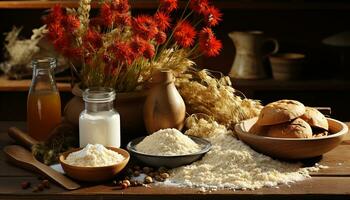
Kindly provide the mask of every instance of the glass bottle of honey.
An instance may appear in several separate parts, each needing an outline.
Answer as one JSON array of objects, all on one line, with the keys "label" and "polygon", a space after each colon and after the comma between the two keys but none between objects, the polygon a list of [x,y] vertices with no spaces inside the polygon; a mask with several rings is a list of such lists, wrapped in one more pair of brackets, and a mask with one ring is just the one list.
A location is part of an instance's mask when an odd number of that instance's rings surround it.
[{"label": "glass bottle of honey", "polygon": [[58,92],[54,76],[54,69],[56,66],[56,60],[53,58],[44,58],[42,59],[37,59],[32,61],[33,71],[33,76],[32,81],[27,100],[27,126],[29,135],[36,139],[40,141],[44,141],[50,137],[50,133],[61,121],[61,104],[59,92]]}]

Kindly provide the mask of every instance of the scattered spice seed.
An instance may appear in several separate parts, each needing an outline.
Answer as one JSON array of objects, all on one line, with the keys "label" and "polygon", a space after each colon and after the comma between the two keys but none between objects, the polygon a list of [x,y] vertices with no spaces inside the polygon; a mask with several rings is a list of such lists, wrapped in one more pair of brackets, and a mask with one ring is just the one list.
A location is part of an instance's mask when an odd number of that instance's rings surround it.
[{"label": "scattered spice seed", "polygon": [[140,171],[141,167],[137,165],[135,165],[134,168],[134,170],[136,170]]},{"label": "scattered spice seed", "polygon": [[128,180],[124,180],[121,182],[127,184],[128,187],[132,186],[131,185],[130,181]]},{"label": "scattered spice seed", "polygon": [[149,183],[153,183],[153,180],[151,176],[146,176],[144,180],[144,183],[149,184]]},{"label": "scattered spice seed", "polygon": [[161,173],[160,176],[164,179],[166,179],[170,177],[170,175],[168,173],[164,172],[165,173]]},{"label": "scattered spice seed", "polygon": [[157,170],[161,173],[165,173],[168,172],[168,169],[164,167],[161,167]]},{"label": "scattered spice seed", "polygon": [[143,167],[143,170],[142,168],[143,173],[147,174],[151,172],[151,168],[149,167]]},{"label": "scattered spice seed", "polygon": [[137,186],[137,182],[133,180],[131,181],[130,182],[130,186],[133,187]]},{"label": "scattered spice seed", "polygon": [[133,176],[136,177],[140,176],[140,171],[136,171],[138,170],[134,171]]},{"label": "scattered spice seed", "polygon": [[124,189],[128,188],[128,184],[126,183],[122,183],[121,186],[122,189]]},{"label": "scattered spice seed", "polygon": [[155,177],[156,173],[154,172],[149,172],[151,173],[146,174],[151,177]]},{"label": "scattered spice seed", "polygon": [[28,189],[30,187],[31,183],[28,181],[25,181],[21,182],[21,188],[24,189]]},{"label": "scattered spice seed", "polygon": [[161,182],[162,181],[162,177],[160,175],[156,175],[155,178],[155,180]]}]

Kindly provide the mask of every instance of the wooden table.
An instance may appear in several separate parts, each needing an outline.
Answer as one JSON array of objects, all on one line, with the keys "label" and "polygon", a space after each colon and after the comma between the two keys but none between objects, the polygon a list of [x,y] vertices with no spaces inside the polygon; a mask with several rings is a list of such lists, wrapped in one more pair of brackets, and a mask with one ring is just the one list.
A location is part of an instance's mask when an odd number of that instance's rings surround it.
[{"label": "wooden table", "polygon": [[[33,185],[37,185],[39,181],[36,174],[20,169],[9,164],[5,160],[4,152],[0,151],[0,199],[136,199],[196,199],[292,199],[338,199],[350,199],[350,138],[348,133],[345,141],[334,150],[324,155],[322,159],[319,163],[330,167],[312,174],[312,178],[299,182],[288,185],[281,185],[278,189],[274,188],[264,188],[252,191],[235,191],[223,190],[207,193],[203,193],[196,189],[151,186],[151,188],[139,187],[129,188],[125,190],[119,190],[107,184],[94,185],[73,191],[68,191],[57,185],[52,183],[50,189],[37,193],[33,193],[31,189],[25,190],[21,189],[20,184],[23,181],[30,181]],[[7,128],[11,126],[25,127],[25,122],[0,122],[0,145],[1,149],[6,145],[12,143],[6,132]]]}]

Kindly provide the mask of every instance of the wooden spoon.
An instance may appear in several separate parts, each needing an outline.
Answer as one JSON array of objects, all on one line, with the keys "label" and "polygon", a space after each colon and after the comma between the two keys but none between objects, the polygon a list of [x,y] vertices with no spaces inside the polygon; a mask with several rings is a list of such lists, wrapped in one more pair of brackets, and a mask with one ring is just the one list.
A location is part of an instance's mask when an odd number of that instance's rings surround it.
[{"label": "wooden spoon", "polygon": [[4,148],[4,152],[8,155],[9,161],[13,162],[14,164],[20,167],[38,172],[43,174],[47,176],[61,185],[67,189],[70,190],[79,189],[80,185],[74,182],[63,175],[57,172],[51,168],[46,165],[43,164],[35,159],[33,155],[27,150],[21,146],[15,145],[9,145]]},{"label": "wooden spoon", "polygon": [[30,136],[26,133],[19,129],[15,127],[10,127],[8,130],[8,134],[15,142],[24,147],[28,149],[29,150],[31,150],[32,146],[40,142]]}]

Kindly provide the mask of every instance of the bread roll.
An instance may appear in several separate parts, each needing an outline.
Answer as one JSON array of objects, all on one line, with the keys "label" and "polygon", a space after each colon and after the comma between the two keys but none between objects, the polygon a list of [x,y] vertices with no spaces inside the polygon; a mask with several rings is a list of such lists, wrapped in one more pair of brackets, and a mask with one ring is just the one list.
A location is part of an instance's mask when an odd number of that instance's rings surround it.
[{"label": "bread roll", "polygon": [[304,114],[300,117],[304,120],[312,127],[320,128],[324,130],[328,130],[329,127],[328,122],[325,116],[320,112],[317,109],[309,107],[306,107],[306,110]]},{"label": "bread roll", "polygon": [[271,126],[268,131],[267,134],[268,137],[287,138],[312,138],[312,130],[309,124],[304,121],[304,120],[300,118],[297,118],[289,122],[277,125]]},{"label": "bread roll", "polygon": [[279,124],[290,121],[301,116],[305,113],[305,106],[301,103],[297,101],[293,100],[281,100],[274,102],[267,105],[261,110],[257,123],[261,126],[268,125],[274,125]]}]

